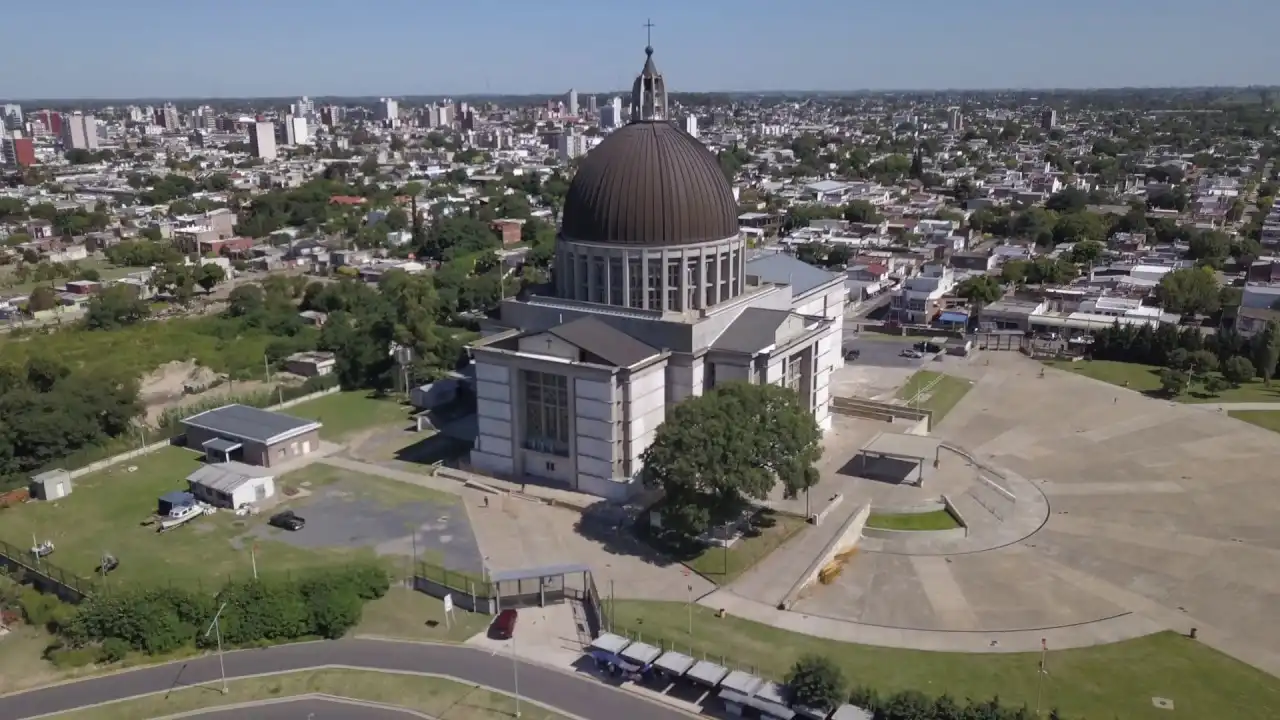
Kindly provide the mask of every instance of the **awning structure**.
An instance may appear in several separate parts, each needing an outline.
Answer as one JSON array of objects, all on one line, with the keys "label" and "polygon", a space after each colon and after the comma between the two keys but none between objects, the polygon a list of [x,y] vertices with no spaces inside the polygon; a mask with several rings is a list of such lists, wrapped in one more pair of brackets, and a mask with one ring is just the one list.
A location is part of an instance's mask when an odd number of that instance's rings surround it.
[{"label": "awning structure", "polygon": [[940,314],[939,318],[942,322],[949,323],[967,323],[969,318],[967,313],[952,311],[945,311]]}]

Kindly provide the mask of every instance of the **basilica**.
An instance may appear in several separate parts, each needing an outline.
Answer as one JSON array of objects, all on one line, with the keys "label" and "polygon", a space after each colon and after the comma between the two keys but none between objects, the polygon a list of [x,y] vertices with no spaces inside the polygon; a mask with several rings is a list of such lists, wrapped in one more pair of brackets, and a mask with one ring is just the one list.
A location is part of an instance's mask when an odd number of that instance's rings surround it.
[{"label": "basilica", "polygon": [[478,433],[469,459],[474,470],[506,478],[538,478],[618,501],[637,491],[643,455],[671,406],[726,381],[784,384],[796,390],[824,430],[830,428],[829,384],[832,371],[842,365],[841,342],[845,294],[843,278],[777,253],[754,258],[740,234],[736,198],[713,153],[669,120],[667,90],[648,47],[644,68],[633,84],[630,121],[586,155],[567,193],[554,259],[551,294],[503,301],[495,329],[470,347],[475,364]]}]

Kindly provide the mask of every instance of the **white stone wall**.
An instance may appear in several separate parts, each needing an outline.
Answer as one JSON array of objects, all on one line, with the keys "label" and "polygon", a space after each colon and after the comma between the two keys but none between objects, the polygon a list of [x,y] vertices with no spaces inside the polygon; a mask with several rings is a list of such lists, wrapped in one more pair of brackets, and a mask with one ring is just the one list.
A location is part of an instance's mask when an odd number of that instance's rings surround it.
[{"label": "white stone wall", "polygon": [[[574,403],[576,480],[579,487],[593,485],[595,481],[608,481],[613,477],[614,441],[613,437],[615,394],[613,383],[609,381],[595,381],[578,378],[573,380],[572,394]],[[608,425],[606,431],[602,425]]]},{"label": "white stone wall", "polygon": [[[847,296],[845,288],[841,284],[819,296],[806,298],[793,309],[801,314],[823,317],[832,320],[837,332],[837,337],[842,338],[842,333],[844,314],[847,302]],[[844,366],[842,345],[833,361],[833,367],[838,369]]]},{"label": "white stone wall", "polygon": [[523,353],[553,357],[566,360],[575,361],[579,358],[580,352],[579,348],[567,342],[548,333],[543,333],[531,336],[519,338],[519,350]]},{"label": "white stone wall", "polygon": [[503,477],[513,477],[516,473],[514,465],[514,427],[512,413],[514,404],[513,379],[510,369],[505,366],[476,362],[477,427],[478,432],[475,446],[471,453],[471,463],[477,470]]},{"label": "white stone wall", "polygon": [[642,468],[641,456],[653,441],[656,430],[665,419],[666,405],[665,367],[660,363],[652,367],[631,376],[629,389],[630,405],[623,410],[627,413],[627,444],[630,448],[629,457],[625,458],[623,472],[634,478]]},{"label": "white stone wall", "polygon": [[819,338],[815,348],[815,354],[812,401],[815,421],[824,432],[831,429],[833,421],[830,411],[830,385],[832,373],[843,361],[842,344],[842,333],[838,325]]}]

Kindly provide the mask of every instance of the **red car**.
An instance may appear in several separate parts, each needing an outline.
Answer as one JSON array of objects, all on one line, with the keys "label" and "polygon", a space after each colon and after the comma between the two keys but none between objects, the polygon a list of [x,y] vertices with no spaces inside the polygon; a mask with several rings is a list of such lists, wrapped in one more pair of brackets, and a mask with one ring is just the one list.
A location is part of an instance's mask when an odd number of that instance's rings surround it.
[{"label": "red car", "polygon": [[491,626],[492,636],[497,639],[510,639],[514,633],[518,617],[516,609],[507,609],[501,611],[494,620]]}]

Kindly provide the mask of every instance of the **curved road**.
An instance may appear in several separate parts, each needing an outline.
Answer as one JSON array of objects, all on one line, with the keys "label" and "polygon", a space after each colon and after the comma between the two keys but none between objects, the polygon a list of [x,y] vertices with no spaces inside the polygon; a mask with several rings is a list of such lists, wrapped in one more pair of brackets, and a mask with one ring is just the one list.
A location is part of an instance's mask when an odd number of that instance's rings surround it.
[{"label": "curved road", "polygon": [[[224,656],[228,678],[313,669],[325,666],[344,666],[361,669],[433,673],[507,692],[514,692],[512,657],[467,647],[374,640],[352,639],[227,652]],[[218,657],[210,656],[82,680],[0,697],[0,719],[18,720],[188,686],[215,684],[219,681]],[[601,683],[537,665],[521,662],[519,666],[520,696],[582,718],[608,717],[612,720],[688,720],[690,715]]]}]

